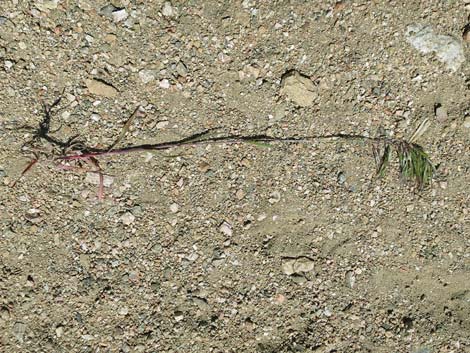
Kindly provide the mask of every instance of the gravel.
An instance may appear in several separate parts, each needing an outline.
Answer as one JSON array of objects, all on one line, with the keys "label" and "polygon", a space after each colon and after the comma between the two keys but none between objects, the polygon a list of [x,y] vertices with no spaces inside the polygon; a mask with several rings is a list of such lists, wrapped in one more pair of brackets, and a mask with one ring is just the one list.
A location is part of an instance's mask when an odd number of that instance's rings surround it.
[{"label": "gravel", "polygon": [[[225,1],[17,1],[0,1],[0,15],[8,19],[0,27],[0,165],[5,174],[0,182],[0,331],[2,351],[9,352],[335,352],[466,352],[469,348],[469,202],[470,127],[468,43],[461,38],[469,19],[466,2],[380,1]],[[408,139],[424,120],[428,129],[417,140],[438,168],[432,184],[421,190],[399,178],[397,158],[393,154],[387,173],[378,179],[370,142],[330,138],[303,144],[279,143],[264,145],[226,143],[96,157],[105,175],[104,201],[97,198],[99,179],[92,160],[69,164],[67,170],[58,168],[54,153],[74,154],[73,146],[64,149],[33,138],[44,117],[44,103],[50,105],[64,92],[49,118],[51,137],[63,143],[72,138],[91,150],[108,148],[121,134],[132,113],[140,106],[143,113],[132,118],[118,147],[174,141],[208,130],[211,137],[231,134],[294,137],[343,133]],[[11,188],[26,166],[35,157],[41,159]]]}]

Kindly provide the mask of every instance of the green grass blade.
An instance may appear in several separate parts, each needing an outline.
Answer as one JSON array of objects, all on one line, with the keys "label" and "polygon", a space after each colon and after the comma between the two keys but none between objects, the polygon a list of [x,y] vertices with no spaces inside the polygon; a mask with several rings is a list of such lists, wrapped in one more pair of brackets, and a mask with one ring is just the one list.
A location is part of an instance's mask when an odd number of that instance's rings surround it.
[{"label": "green grass blade", "polygon": [[273,146],[272,145],[266,142],[255,141],[251,140],[247,140],[246,143],[254,145],[258,147],[268,148]]}]

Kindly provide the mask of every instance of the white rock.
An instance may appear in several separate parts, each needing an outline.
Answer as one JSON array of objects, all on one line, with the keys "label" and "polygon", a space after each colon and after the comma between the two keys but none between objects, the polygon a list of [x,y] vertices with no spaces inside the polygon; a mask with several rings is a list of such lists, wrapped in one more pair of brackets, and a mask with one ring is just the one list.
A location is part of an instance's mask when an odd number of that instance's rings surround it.
[{"label": "white rock", "polygon": [[294,269],[295,273],[302,273],[309,272],[314,270],[314,262],[308,258],[304,257],[301,257],[296,260],[294,264]]},{"label": "white rock", "polygon": [[85,11],[89,11],[93,9],[93,6],[91,0],[78,0],[78,6]]},{"label": "white rock", "polygon": [[303,273],[310,272],[314,270],[314,261],[306,257],[302,256],[303,257],[283,259],[281,267],[284,273],[288,275]]},{"label": "white rock", "polygon": [[129,312],[129,311],[128,307],[121,307],[119,310],[119,315],[124,316],[128,314]]},{"label": "white rock", "polygon": [[112,12],[112,17],[114,22],[117,23],[122,21],[126,19],[127,19],[128,15],[127,11],[124,9],[120,9],[122,10],[119,10]]},{"label": "white rock", "polygon": [[174,7],[173,7],[169,1],[168,1],[166,2],[165,2],[162,8],[162,15],[165,17],[172,17],[176,16],[176,11]]},{"label": "white rock", "polygon": [[173,213],[177,213],[179,209],[179,205],[175,203],[174,203],[170,205],[170,211]]},{"label": "white rock", "polygon": [[232,61],[231,57],[226,54],[222,52],[221,51],[218,55],[218,59],[223,63],[228,63]]},{"label": "white rock", "polygon": [[4,62],[4,66],[6,70],[10,70],[14,65],[14,63],[8,60],[5,60]]},{"label": "white rock", "polygon": [[270,194],[271,197],[268,200],[269,203],[273,204],[279,202],[281,199],[281,195],[279,191],[275,191]]},{"label": "white rock", "polygon": [[154,126],[158,129],[163,129],[169,125],[169,121],[165,120],[161,121],[160,121]]},{"label": "white rock", "polygon": [[35,7],[39,10],[44,12],[55,9],[58,7],[59,0],[37,0],[35,4]]},{"label": "white rock", "polygon": [[90,119],[95,122],[101,121],[100,120],[101,118],[99,114],[95,113],[93,113],[90,115]]},{"label": "white rock", "polygon": [[465,60],[464,52],[461,41],[451,36],[438,34],[435,34],[432,27],[420,24],[409,25],[406,31],[406,40],[417,50],[424,54],[435,53],[438,60],[444,63],[449,70],[457,71]]},{"label": "white rock", "polygon": [[139,71],[139,77],[144,84],[150,83],[151,82],[155,80],[155,72],[152,70],[142,69],[144,70]]},{"label": "white rock", "polygon": [[57,337],[59,338],[63,335],[64,331],[64,330],[63,326],[58,326],[57,328],[56,326],[55,332]]},{"label": "white rock", "polygon": [[159,87],[165,89],[171,88],[170,87],[170,83],[168,79],[164,79],[159,82]]},{"label": "white rock", "polygon": [[470,117],[466,117],[462,125],[464,128],[469,129],[470,129]]},{"label": "white rock", "polygon": [[135,217],[132,213],[128,212],[125,212],[120,218],[121,222],[125,225],[129,225],[133,223],[135,219]]},{"label": "white rock", "polygon": [[200,256],[196,253],[194,252],[185,257],[187,260],[192,262],[197,260],[199,257]]},{"label": "white rock", "polygon": [[230,224],[224,221],[220,226],[219,229],[222,233],[229,237],[232,236],[233,233],[232,228]]}]

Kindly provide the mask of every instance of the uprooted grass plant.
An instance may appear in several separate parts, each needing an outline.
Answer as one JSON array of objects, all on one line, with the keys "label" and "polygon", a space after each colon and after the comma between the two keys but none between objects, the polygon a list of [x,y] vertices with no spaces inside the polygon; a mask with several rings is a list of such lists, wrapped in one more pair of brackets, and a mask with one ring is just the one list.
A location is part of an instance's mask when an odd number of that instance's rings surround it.
[{"label": "uprooted grass plant", "polygon": [[[431,183],[435,169],[428,155],[421,146],[415,143],[416,139],[421,135],[426,128],[426,124],[421,124],[409,140],[397,139],[383,136],[379,137],[372,137],[361,135],[339,133],[326,135],[283,137],[275,137],[263,134],[255,135],[235,135],[213,136],[212,130],[206,130],[179,140],[154,144],[133,145],[120,148],[115,148],[123,139],[135,118],[141,114],[140,107],[136,108],[123,127],[119,136],[108,148],[104,149],[89,147],[78,141],[75,135],[64,141],[54,137],[50,129],[53,110],[60,103],[62,95],[50,105],[43,103],[43,109],[44,117],[35,131],[32,139],[23,145],[23,150],[30,152],[35,156],[24,169],[19,177],[11,186],[15,186],[20,178],[24,176],[35,164],[44,160],[52,161],[56,167],[63,170],[92,172],[99,175],[99,184],[98,199],[104,199],[104,173],[98,161],[100,157],[146,151],[159,151],[177,148],[190,147],[213,144],[230,144],[249,143],[257,145],[269,146],[273,143],[307,143],[317,140],[339,139],[364,141],[372,143],[374,156],[376,161],[376,175],[381,176],[385,174],[394,152],[398,158],[399,171],[403,179],[414,181],[415,185],[420,189]],[[47,149],[39,147],[41,142],[46,142]]]}]

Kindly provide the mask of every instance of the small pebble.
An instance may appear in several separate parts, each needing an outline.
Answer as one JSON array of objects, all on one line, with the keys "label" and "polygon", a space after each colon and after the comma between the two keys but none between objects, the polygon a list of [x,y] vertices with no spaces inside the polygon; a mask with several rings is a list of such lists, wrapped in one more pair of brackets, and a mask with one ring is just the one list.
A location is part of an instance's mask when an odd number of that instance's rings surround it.
[{"label": "small pebble", "polygon": [[112,18],[113,11],[114,12],[120,10],[114,6],[115,5],[109,4],[100,9],[99,14],[100,12],[100,15],[110,18]]},{"label": "small pebble", "polygon": [[113,11],[112,14],[112,18],[115,23],[118,23],[127,19],[128,15],[127,11],[124,9],[120,9],[122,10]]},{"label": "small pebble", "polygon": [[354,288],[356,279],[355,275],[353,271],[348,271],[346,274],[345,278],[345,282],[348,287],[352,289]]},{"label": "small pebble", "polygon": [[27,327],[26,324],[25,324],[21,322],[16,322],[13,327],[13,333],[16,338],[19,341],[17,342],[23,343]]},{"label": "small pebble", "polygon": [[168,79],[164,79],[159,82],[159,87],[165,89],[171,88],[170,87],[170,83]]},{"label": "small pebble", "polygon": [[154,126],[158,129],[163,129],[168,126],[169,122],[170,121],[165,120],[164,121],[160,121]]},{"label": "small pebble", "polygon": [[470,116],[467,116],[464,121],[462,125],[464,128],[469,129],[470,129]]},{"label": "small pebble", "polygon": [[169,1],[168,1],[166,2],[165,2],[162,8],[162,15],[165,17],[173,17],[176,15],[176,11],[174,7],[173,7]]},{"label": "small pebble", "polygon": [[108,97],[115,97],[118,93],[117,89],[115,88],[111,85],[104,82],[100,80],[93,79],[89,79],[85,81],[85,82],[88,89],[91,94]]},{"label": "small pebble", "polygon": [[4,62],[4,66],[6,70],[10,70],[14,65],[14,63],[8,60],[5,60]]},{"label": "small pebble", "polygon": [[242,200],[245,197],[246,193],[241,189],[240,189],[236,192],[236,196],[238,200]]},{"label": "small pebble", "polygon": [[63,326],[58,326],[57,328],[56,326],[55,332],[57,337],[60,338],[63,334],[64,330]]},{"label": "small pebble", "polygon": [[144,84],[150,83],[151,82],[155,80],[155,72],[152,70],[142,69],[144,70],[139,71],[139,77]]},{"label": "small pebble", "polygon": [[174,203],[170,205],[170,211],[173,213],[177,213],[179,209],[179,205],[175,203]]},{"label": "small pebble", "polygon": [[176,71],[178,74],[179,75],[183,77],[186,77],[188,72],[186,65],[182,62],[180,61],[176,67]]},{"label": "small pebble", "polygon": [[286,301],[286,297],[284,295],[280,294],[278,294],[277,296],[276,294],[275,301],[277,304],[281,304],[285,302]]},{"label": "small pebble", "polygon": [[435,112],[436,119],[440,122],[445,122],[448,118],[447,110],[442,106],[440,105],[436,107]]},{"label": "small pebble", "polygon": [[466,42],[470,42],[470,24],[467,24],[464,28],[462,36],[462,39]]},{"label": "small pebble", "polygon": [[124,316],[126,316],[129,312],[129,311],[128,307],[121,307],[119,310],[119,315]]},{"label": "small pebble", "polygon": [[270,194],[271,197],[268,200],[268,202],[272,204],[277,203],[280,201],[281,197],[281,195],[279,191],[275,191]]},{"label": "small pebble", "polygon": [[40,1],[36,1],[35,3],[35,7],[39,10],[43,12],[47,12],[48,10],[52,10],[57,8],[58,6],[59,0],[44,0]]},{"label": "small pebble", "polygon": [[99,114],[95,113],[94,113],[90,115],[90,119],[95,122],[101,121],[100,120],[101,118]]},{"label": "small pebble", "polygon": [[296,258],[288,258],[283,260],[282,265],[282,270],[285,274],[289,275],[298,274],[309,272],[314,270],[314,264],[313,260],[303,256]]},{"label": "small pebble", "polygon": [[231,225],[227,222],[224,221],[220,226],[219,229],[222,233],[229,237],[232,236],[232,232],[233,233]]},{"label": "small pebble", "polygon": [[120,218],[121,222],[125,225],[129,225],[133,223],[135,219],[135,217],[132,213],[128,212],[125,212]]},{"label": "small pebble", "polygon": [[184,316],[182,312],[181,311],[177,311],[176,313],[175,311],[175,321],[179,322],[183,320],[184,318]]},{"label": "small pebble", "polygon": [[93,9],[92,0],[78,0],[78,6],[85,11],[91,11]]},{"label": "small pebble", "polygon": [[346,180],[346,176],[344,172],[339,172],[337,176],[337,182],[340,184],[344,184]]}]

